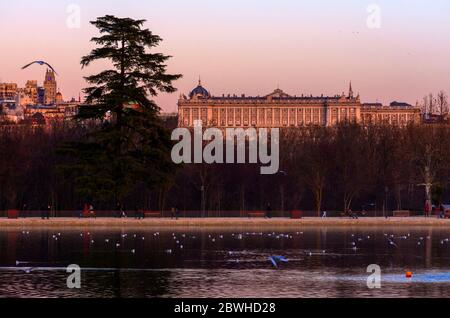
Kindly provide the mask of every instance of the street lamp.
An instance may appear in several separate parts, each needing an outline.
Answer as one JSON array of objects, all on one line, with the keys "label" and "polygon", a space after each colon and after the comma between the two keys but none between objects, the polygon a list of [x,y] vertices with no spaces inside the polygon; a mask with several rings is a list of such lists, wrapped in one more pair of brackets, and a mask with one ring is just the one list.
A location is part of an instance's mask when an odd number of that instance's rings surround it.
[{"label": "street lamp", "polygon": [[201,192],[201,213],[202,217],[205,217],[205,189],[204,185],[202,185],[200,190]]},{"label": "street lamp", "polygon": [[[285,210],[284,203],[284,179],[282,179],[280,189],[281,208],[283,217],[284,215]],[[287,172],[283,171],[279,171],[278,174],[279,175],[282,177],[287,177]]]},{"label": "street lamp", "polygon": [[383,209],[383,214],[386,219],[387,217],[387,204],[389,188],[386,185],[385,188],[385,195]]}]

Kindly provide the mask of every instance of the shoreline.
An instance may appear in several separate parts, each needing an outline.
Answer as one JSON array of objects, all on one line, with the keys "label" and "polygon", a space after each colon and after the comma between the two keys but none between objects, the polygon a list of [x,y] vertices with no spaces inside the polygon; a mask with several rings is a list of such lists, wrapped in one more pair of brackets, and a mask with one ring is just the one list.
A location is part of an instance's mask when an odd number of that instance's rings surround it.
[{"label": "shoreline", "polygon": [[259,228],[263,229],[278,228],[286,228],[297,229],[307,227],[374,227],[429,227],[450,228],[450,219],[439,219],[435,217],[428,218],[420,217],[409,217],[407,218],[361,218],[357,220],[353,220],[348,218],[326,218],[328,219],[314,218],[293,219],[285,218],[262,219],[236,218],[182,218],[175,220],[168,218],[149,218],[142,220],[137,220],[133,218],[120,219],[116,218],[83,219],[65,218],[55,218],[48,220],[43,220],[39,218],[13,219],[0,218],[0,230],[4,228],[41,227],[48,228],[102,228],[106,229],[113,228],[192,228],[196,229],[209,228],[233,229],[246,228]]}]

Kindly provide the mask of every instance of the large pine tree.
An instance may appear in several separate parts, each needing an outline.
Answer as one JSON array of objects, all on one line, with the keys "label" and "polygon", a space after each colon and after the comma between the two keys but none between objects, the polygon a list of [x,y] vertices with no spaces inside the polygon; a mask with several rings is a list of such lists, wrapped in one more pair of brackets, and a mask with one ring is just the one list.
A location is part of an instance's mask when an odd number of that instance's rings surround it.
[{"label": "large pine tree", "polygon": [[121,203],[129,192],[134,190],[138,184],[143,184],[149,189],[164,185],[170,177],[173,169],[170,153],[172,144],[169,133],[163,126],[159,116],[160,109],[151,98],[162,92],[175,92],[172,82],[178,79],[182,76],[166,74],[166,61],[171,57],[158,53],[153,53],[153,49],[158,46],[162,39],[143,27],[145,20],[137,20],[106,15],[90,23],[98,28],[100,35],[90,40],[98,46],[81,59],[81,64],[83,68],[98,60],[108,60],[112,68],[85,78],[90,86],[84,90],[86,97],[86,104],[80,110],[76,120],[88,129],[82,142],[72,143],[65,148],[66,153],[70,152],[75,159],[71,169],[75,174],[75,183],[78,190],[86,200],[115,200]]}]

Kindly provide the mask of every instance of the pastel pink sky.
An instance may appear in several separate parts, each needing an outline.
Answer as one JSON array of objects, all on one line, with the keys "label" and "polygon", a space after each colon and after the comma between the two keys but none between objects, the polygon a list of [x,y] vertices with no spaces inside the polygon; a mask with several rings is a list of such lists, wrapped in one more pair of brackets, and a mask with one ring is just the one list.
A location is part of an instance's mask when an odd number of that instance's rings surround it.
[{"label": "pastel pink sky", "polygon": [[[330,0],[143,0],[50,1],[17,0],[13,2],[0,1],[2,40],[0,64],[0,82],[16,82],[22,87],[27,79],[43,80],[45,68],[34,66],[22,72],[21,67],[32,60],[43,59],[52,64],[59,73],[58,84],[65,98],[77,97],[82,88],[86,86],[82,77],[96,72],[106,65],[100,64],[81,70],[79,60],[92,49],[89,39],[97,33],[89,21],[106,14],[147,19],[146,26],[165,40],[157,50],[173,56],[169,63],[169,72],[184,74],[184,78],[174,84],[180,91],[174,94],[158,96],[157,101],[164,111],[175,111],[179,93],[188,93],[196,85],[200,74],[204,85],[214,95],[231,94],[266,95],[278,86],[290,94],[334,95],[348,90],[348,84],[351,79],[355,91],[360,92],[363,102],[377,101],[388,103],[394,100],[414,103],[428,93],[443,89],[450,93],[450,18],[450,0],[391,0],[375,1],[353,0],[340,1]],[[368,16],[367,7],[374,2],[381,8],[381,29],[369,29],[366,24]],[[81,27],[74,29],[67,28],[67,6],[72,3],[81,8]]]}]

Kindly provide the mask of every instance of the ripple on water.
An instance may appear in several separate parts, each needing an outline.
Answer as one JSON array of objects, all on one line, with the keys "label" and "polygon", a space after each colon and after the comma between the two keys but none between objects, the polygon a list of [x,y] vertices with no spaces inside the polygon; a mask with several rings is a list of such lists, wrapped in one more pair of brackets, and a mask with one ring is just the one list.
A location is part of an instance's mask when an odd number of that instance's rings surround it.
[{"label": "ripple on water", "polygon": [[[449,267],[450,245],[445,241],[450,235],[448,230],[436,229],[431,233],[428,228],[410,232],[373,230],[308,229],[303,232],[283,233],[222,233],[203,231],[181,233],[142,231],[127,234],[120,231],[95,231],[83,233],[70,231],[55,234],[48,230],[38,230],[18,232],[0,232],[0,246],[5,246],[9,249],[0,262],[4,267],[0,269],[0,297],[232,297],[443,297],[450,297],[450,276]],[[78,290],[69,290],[66,285],[67,274],[64,265],[79,264],[82,268],[82,288]],[[383,270],[381,290],[369,290],[366,283],[368,275],[366,271],[368,264],[379,264]],[[272,255],[282,255],[290,261],[275,269],[267,259]],[[413,278],[408,281],[403,274],[410,268],[413,272]],[[395,242],[396,248],[389,244],[387,237]],[[420,237],[424,243],[419,246]]]}]

